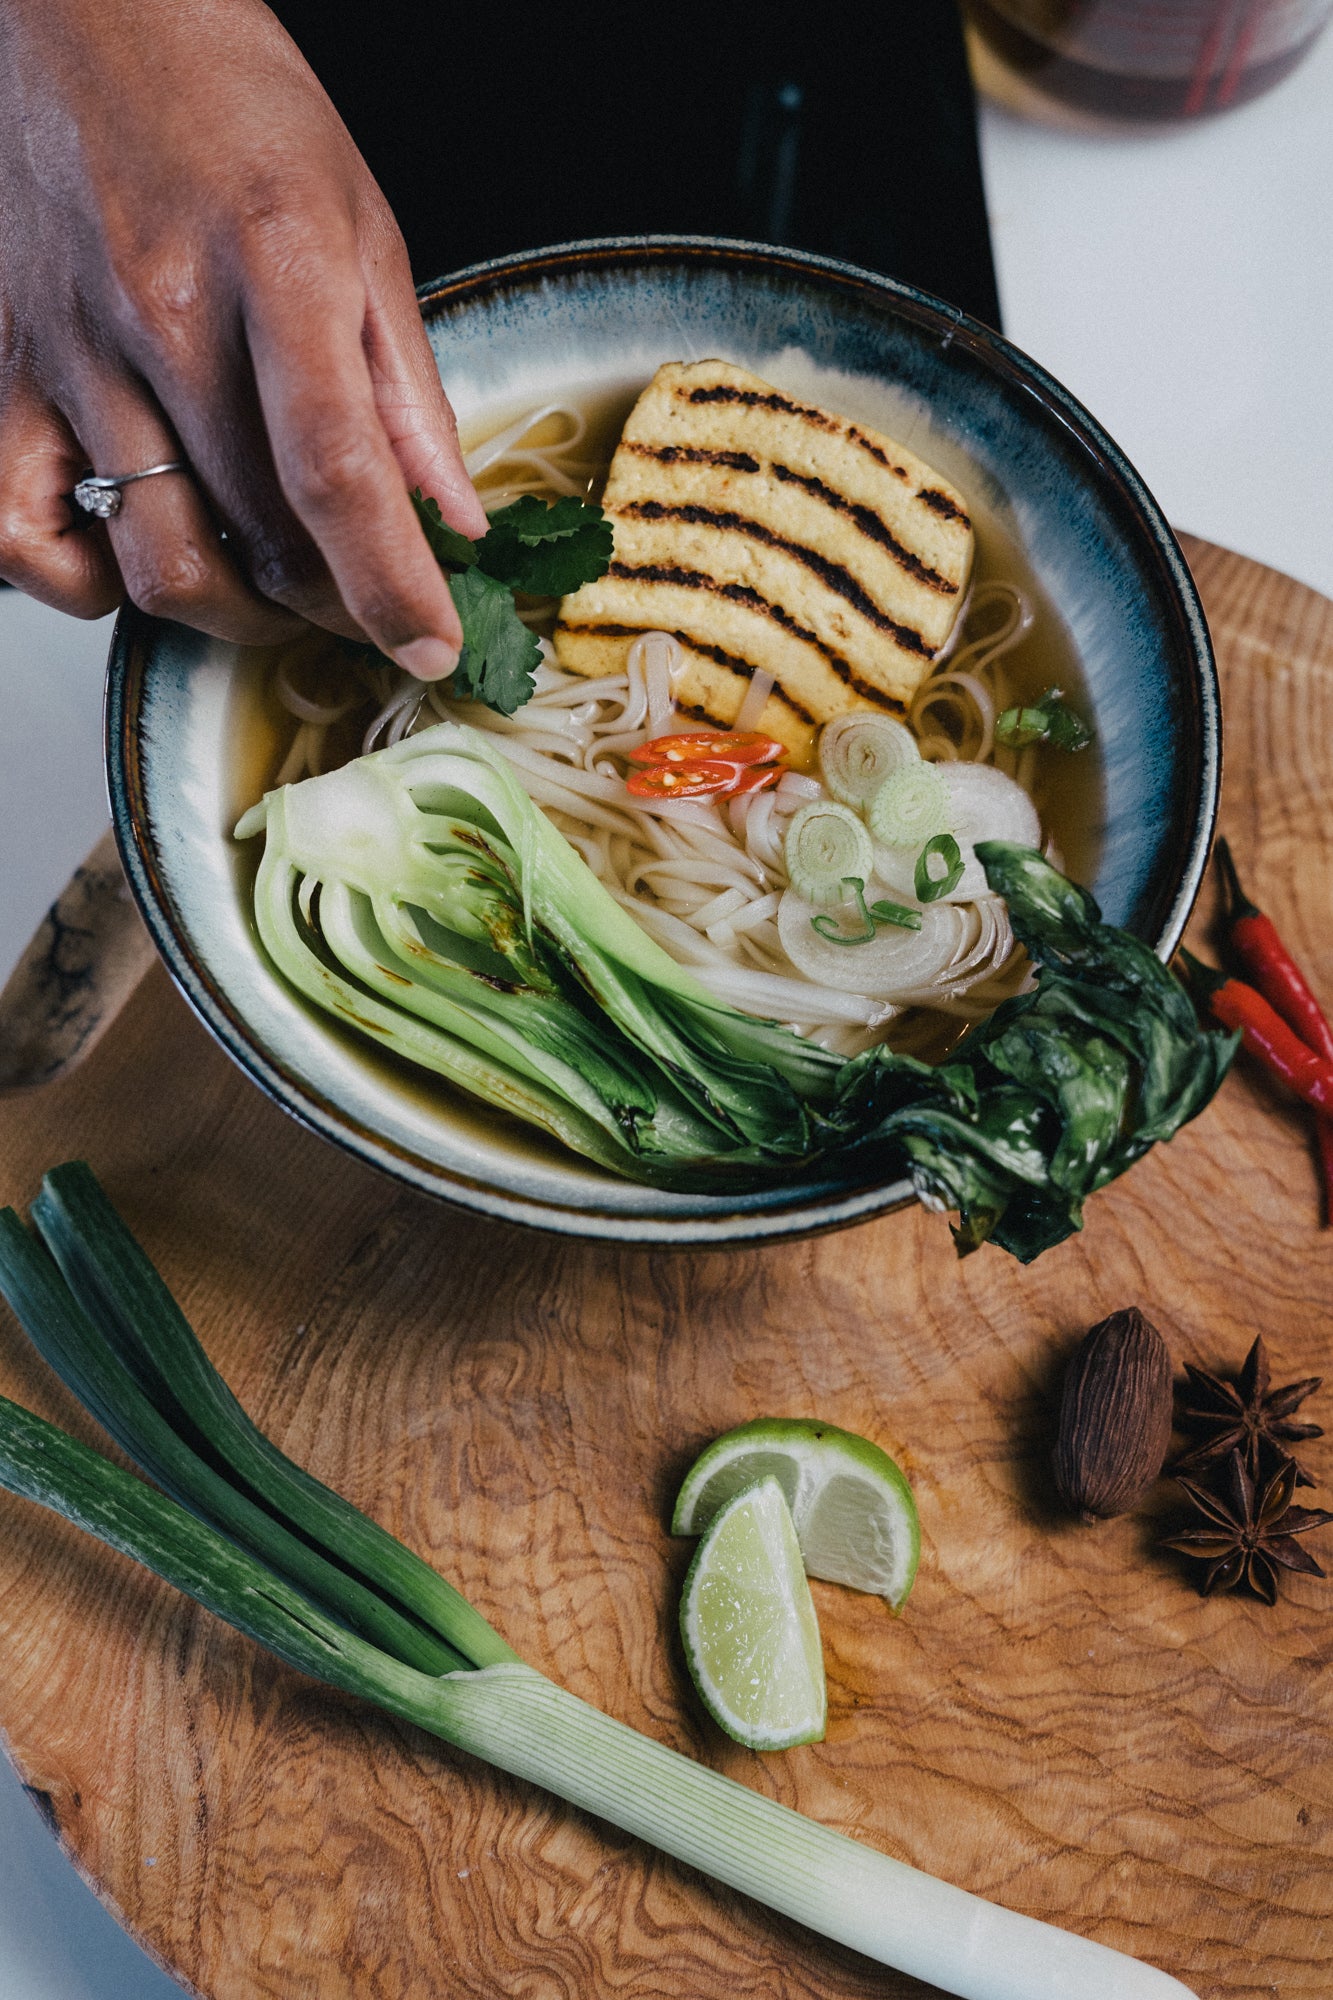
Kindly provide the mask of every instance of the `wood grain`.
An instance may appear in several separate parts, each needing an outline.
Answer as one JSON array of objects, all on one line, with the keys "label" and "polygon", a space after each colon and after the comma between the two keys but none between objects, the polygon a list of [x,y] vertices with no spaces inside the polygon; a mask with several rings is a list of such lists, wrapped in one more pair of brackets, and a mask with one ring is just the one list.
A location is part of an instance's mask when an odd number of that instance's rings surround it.
[{"label": "wood grain", "polygon": [[[286,1448],[442,1566],[533,1662],[627,1721],[920,1866],[1162,1964],[1208,2000],[1325,2000],[1333,1903],[1333,1583],[1285,1578],[1280,1605],[1198,1597],[1146,1517],[1086,1528],[1054,1513],[1045,1467],[1054,1379],[1075,1338],[1110,1309],[1138,1302],[1165,1332],[1177,1361],[1233,1366],[1261,1328],[1283,1378],[1325,1369],[1333,1272],[1304,1116],[1243,1067],[1198,1122],[1091,1205],[1086,1232],[1025,1271],[990,1249],[959,1265],[941,1220],[907,1211],[843,1235],[761,1252],[675,1255],[572,1245],[473,1221],[405,1193],[305,1134],[243,1082],[155,971],[75,1076],[4,1107],[0,1195],[26,1203],[46,1166],[76,1153],[92,1161],[253,1414]],[[0,1501],[0,1718],[12,1756],[88,1880],[151,1951],[208,2000],[410,2000],[438,1995],[560,2000],[749,1994],[768,2000],[923,2000],[927,1990],[779,1921],[578,1814],[296,1676],[123,1560],[26,1503]],[[727,1743],[699,1714],[673,1634],[676,1593],[690,1549],[664,1533],[675,1484],[703,1441],[755,1413],[816,1414],[883,1440],[913,1477],[924,1525],[920,1580],[900,1620],[877,1601],[816,1584],[831,1684],[827,1742],[764,1760]],[[1221,653],[1228,734],[1224,821],[1239,860],[1325,993],[1333,993],[1333,605],[1255,564],[1189,543]],[[0,1326],[0,1390],[92,1436],[7,1319]],[[1324,1439],[1308,1455],[1327,1480],[1333,1455]]]}]

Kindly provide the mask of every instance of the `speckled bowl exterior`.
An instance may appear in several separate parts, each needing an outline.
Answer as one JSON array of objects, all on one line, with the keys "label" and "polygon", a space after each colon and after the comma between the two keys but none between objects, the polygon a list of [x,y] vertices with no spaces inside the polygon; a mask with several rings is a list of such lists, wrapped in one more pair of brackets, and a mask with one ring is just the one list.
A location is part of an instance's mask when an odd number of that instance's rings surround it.
[{"label": "speckled bowl exterior", "polygon": [[[1168,954],[1181,935],[1204,869],[1221,776],[1217,680],[1201,606],[1175,539],[1141,480],[1085,410],[1033,362],[981,324],[888,278],[794,252],[710,239],[649,238],[575,244],[478,266],[422,289],[422,307],[439,365],[461,423],[594,387],[632,391],[663,361],[721,356],[897,437],[954,482],[1020,544],[1073,636],[1100,745],[1105,805],[1094,891],[1106,914]],[[616,1179],[508,1120],[364,1048],[293,994],[265,963],[249,912],[245,858],[229,835],[248,794],[236,761],[238,687],[245,676],[241,650],[129,609],[117,623],[108,675],[107,756],[113,822],[133,891],[170,973],[206,1025],[261,1088],[312,1129],[413,1186],[475,1211],[573,1236],[665,1244],[760,1243],[862,1221],[910,1198],[905,1181],[852,1185],[827,1175],[741,1198],[667,1194]]]}]

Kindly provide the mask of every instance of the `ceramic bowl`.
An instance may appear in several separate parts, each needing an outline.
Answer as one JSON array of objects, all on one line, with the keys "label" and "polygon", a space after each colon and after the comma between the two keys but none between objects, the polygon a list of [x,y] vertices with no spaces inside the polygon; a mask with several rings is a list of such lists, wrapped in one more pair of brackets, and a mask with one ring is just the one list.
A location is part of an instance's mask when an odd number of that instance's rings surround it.
[{"label": "ceramic bowl", "polygon": [[[1204,619],[1186,566],[1159,509],[1114,444],[1071,396],[1029,359],[981,324],[884,277],[816,257],[712,239],[636,239],[577,244],[478,266],[422,290],[422,312],[461,426],[595,384],[630,395],[662,361],[722,356],[899,438],[963,489],[982,516],[1018,542],[1072,637],[1100,747],[1102,794],[1093,887],[1106,915],[1168,953],[1181,934],[1202,873],[1219,789],[1219,697]],[[264,1091],[314,1130],[409,1184],[472,1210],[576,1236],[656,1243],[763,1242],[853,1223],[909,1199],[905,1181],[854,1186],[827,1174],[738,1199],[661,1193],[619,1180],[487,1110],[374,1054],[306,1005],[267,968],[248,913],[244,856],[229,836],[239,811],[262,787],[262,772],[248,768],[238,714],[255,677],[252,655],[130,609],[117,624],[108,678],[108,767],[114,823],[130,882],[160,952],[183,993],[223,1046]]]}]

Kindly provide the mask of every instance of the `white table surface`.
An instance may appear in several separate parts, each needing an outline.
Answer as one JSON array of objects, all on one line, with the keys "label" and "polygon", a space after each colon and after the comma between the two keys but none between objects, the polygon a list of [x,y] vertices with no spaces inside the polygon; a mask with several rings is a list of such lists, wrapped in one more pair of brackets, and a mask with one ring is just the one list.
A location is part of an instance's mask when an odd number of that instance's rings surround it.
[{"label": "white table surface", "polygon": [[[1264,100],[1194,129],[1107,137],[1037,125],[988,106],[983,117],[983,151],[1006,331],[1085,401],[1139,467],[1173,523],[1285,570],[1333,596],[1333,211],[1333,31],[1294,75]],[[105,824],[100,745],[100,686],[110,622],[82,626],[9,593],[0,593],[0,982],[7,974],[43,912]],[[169,2000],[181,1990],[150,1963],[92,1898],[60,1853],[6,1765],[0,1762],[0,1993],[7,2000]]]}]

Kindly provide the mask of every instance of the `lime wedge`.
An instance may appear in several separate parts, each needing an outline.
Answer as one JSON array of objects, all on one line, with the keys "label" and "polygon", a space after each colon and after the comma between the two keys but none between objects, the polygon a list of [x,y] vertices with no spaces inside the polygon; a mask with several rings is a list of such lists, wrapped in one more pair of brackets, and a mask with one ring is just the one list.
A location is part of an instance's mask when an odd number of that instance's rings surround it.
[{"label": "lime wedge", "polygon": [[675,1507],[672,1532],[698,1535],[732,1496],[761,1479],[777,1480],[790,1509],[807,1574],[884,1596],[895,1612],[903,1604],[917,1572],[920,1536],[916,1507],[906,1479],[888,1453],[866,1439],[815,1419],[763,1419],[753,1421],[721,1436],[703,1452],[686,1477]]},{"label": "lime wedge", "polygon": [[751,1749],[772,1751],[822,1739],[826,1721],[826,1686],[819,1629],[790,1513],[777,1480],[766,1477],[731,1497],[711,1518],[686,1576],[679,1620],[689,1669],[709,1713],[728,1734]]}]

